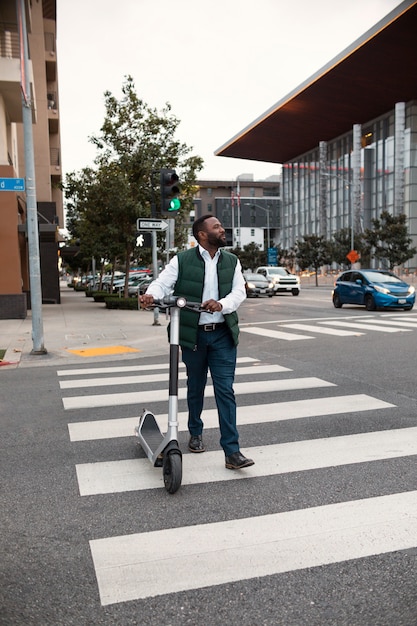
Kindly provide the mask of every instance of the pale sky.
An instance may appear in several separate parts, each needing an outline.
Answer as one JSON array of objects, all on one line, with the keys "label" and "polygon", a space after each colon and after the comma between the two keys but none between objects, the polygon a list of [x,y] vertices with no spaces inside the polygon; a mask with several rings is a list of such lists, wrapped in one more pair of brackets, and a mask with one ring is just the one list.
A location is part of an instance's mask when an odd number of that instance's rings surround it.
[{"label": "pale sky", "polygon": [[279,173],[280,167],[276,164],[213,156],[216,150],[317,71],[401,3],[396,0],[206,0],[57,0],[57,35],[62,158],[64,174],[93,164],[97,152],[87,137],[98,133],[104,119],[104,92],[108,90],[119,99],[125,75],[132,75],[138,96],[150,106],[160,110],[167,101],[172,105],[172,113],[181,121],[176,137],[204,159],[204,168],[198,176],[203,179],[233,180],[242,173],[252,173],[257,181]]}]

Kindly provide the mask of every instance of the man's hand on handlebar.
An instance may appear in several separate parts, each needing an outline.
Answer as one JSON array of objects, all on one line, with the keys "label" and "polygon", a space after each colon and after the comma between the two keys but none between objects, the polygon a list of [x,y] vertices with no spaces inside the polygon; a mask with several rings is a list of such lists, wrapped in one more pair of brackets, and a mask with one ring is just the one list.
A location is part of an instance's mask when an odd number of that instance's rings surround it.
[{"label": "man's hand on handlebar", "polygon": [[207,311],[212,313],[221,311],[223,307],[222,307],[221,303],[213,299],[211,299],[202,303],[201,308]]},{"label": "man's hand on handlebar", "polygon": [[154,301],[154,299],[152,295],[148,294],[144,294],[139,297],[139,301],[142,308],[146,308],[153,305]]}]

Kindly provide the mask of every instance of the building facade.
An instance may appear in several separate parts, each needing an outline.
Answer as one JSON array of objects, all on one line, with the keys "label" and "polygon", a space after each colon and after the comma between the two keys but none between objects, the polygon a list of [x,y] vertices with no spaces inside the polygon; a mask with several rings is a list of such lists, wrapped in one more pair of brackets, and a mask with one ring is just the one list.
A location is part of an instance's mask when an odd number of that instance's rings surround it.
[{"label": "building facade", "polygon": [[[35,177],[42,290],[42,301],[46,303],[56,303],[60,302],[58,261],[58,226],[63,224],[63,199],[60,187],[61,179],[61,157],[56,39],[56,0],[24,0],[24,20],[27,32],[28,65],[26,69],[29,77],[30,89],[26,97],[31,109]],[[23,123],[22,86],[21,60],[23,45],[20,36],[22,21],[18,18],[16,0],[2,0],[0,7],[0,179],[25,178],[25,164],[26,150]],[[24,191],[0,191],[0,266],[8,270],[0,272],[0,319],[25,318],[30,304],[29,266],[26,215],[26,197]]]},{"label": "building facade", "polygon": [[273,176],[263,181],[254,181],[252,174],[240,175],[235,181],[201,180],[197,181],[198,191],[194,200],[195,218],[207,213],[211,213],[221,221],[226,231],[227,245],[233,248],[238,247],[242,248],[251,243],[256,243],[262,251],[278,242],[280,230],[281,201],[280,194],[280,176]]},{"label": "building facade", "polygon": [[[303,155],[283,164],[282,175],[282,220],[281,243],[284,248],[289,248],[305,234],[323,235],[329,240],[335,232],[343,228],[359,233],[368,228],[372,228],[372,220],[379,217],[383,211],[388,211],[391,215],[406,214],[408,230],[413,246],[417,246],[417,101],[406,103],[398,103],[395,109],[329,142],[325,142]],[[359,132],[358,153],[358,175],[356,184],[354,159],[355,155],[354,137],[355,130]],[[413,258],[405,264],[407,269],[416,269],[417,259]]]}]

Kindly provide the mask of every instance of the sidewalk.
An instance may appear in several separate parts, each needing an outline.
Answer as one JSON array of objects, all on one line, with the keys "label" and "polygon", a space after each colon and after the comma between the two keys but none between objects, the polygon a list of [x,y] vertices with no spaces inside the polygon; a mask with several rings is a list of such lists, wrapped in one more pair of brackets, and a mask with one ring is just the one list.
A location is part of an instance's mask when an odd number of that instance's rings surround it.
[{"label": "sidewalk", "polygon": [[154,312],[148,311],[108,310],[103,303],[95,303],[92,298],[87,298],[84,292],[76,292],[64,282],[61,282],[61,304],[57,305],[52,304],[42,305],[43,345],[47,352],[41,355],[33,355],[32,326],[31,310],[25,320],[0,320],[0,350],[6,350],[0,369],[0,376],[2,370],[40,365],[56,365],[81,364],[146,356],[169,354],[169,347],[167,335],[167,321],[163,312],[159,314],[159,326],[154,324]]}]

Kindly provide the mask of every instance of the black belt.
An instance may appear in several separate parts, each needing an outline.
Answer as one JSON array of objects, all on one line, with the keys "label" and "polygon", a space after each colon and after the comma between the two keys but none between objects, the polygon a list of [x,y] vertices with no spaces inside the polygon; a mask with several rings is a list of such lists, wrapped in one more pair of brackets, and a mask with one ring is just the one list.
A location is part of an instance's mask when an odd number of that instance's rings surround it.
[{"label": "black belt", "polygon": [[222,327],[226,326],[226,322],[223,322],[219,323],[215,323],[199,325],[199,329],[204,330],[202,331],[210,332]]}]

